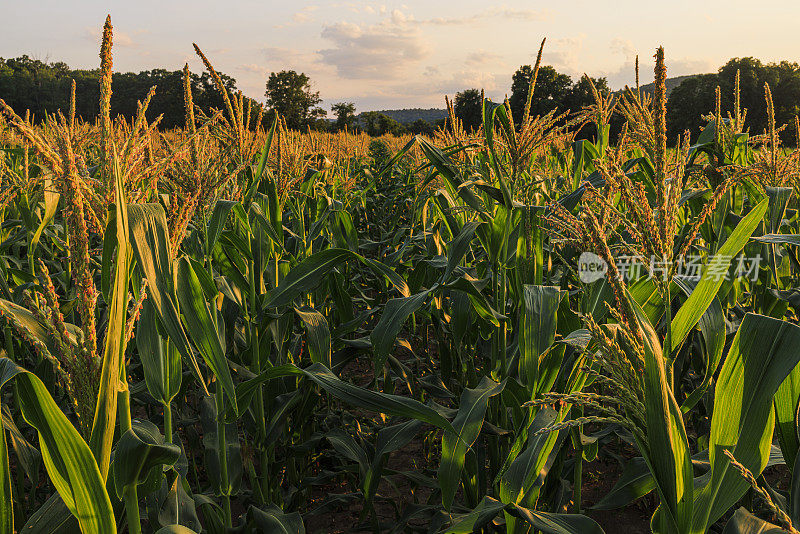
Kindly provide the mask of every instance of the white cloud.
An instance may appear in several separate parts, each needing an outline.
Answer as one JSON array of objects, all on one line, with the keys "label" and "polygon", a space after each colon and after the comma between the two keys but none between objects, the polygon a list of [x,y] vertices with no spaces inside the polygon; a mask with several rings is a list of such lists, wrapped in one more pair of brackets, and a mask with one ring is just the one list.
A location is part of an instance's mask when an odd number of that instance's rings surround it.
[{"label": "white cloud", "polygon": [[[128,33],[114,29],[113,34],[113,47],[133,47],[137,45],[132,36]],[[102,39],[102,28],[86,27],[84,30],[84,38],[100,43]],[[138,35],[148,33],[147,30],[136,30],[133,35]]]},{"label": "white cloud", "polygon": [[318,52],[325,63],[335,66],[339,76],[348,79],[391,79],[400,76],[407,68],[427,56],[428,48],[420,33],[399,20],[404,17],[397,9],[392,15],[392,19],[378,24],[366,26],[347,22],[342,22],[324,27],[321,36],[332,43],[333,47]]},{"label": "white cloud", "polygon": [[281,47],[266,47],[261,50],[264,60],[266,64],[263,69],[264,73],[271,70],[292,70],[312,72],[325,67],[319,63],[319,56],[313,52],[307,52],[289,48]]},{"label": "white cloud", "polygon": [[[634,45],[628,40],[618,38],[611,40],[611,49],[612,53],[624,55],[624,61],[617,69],[599,73],[599,75],[607,78],[611,90],[621,89],[626,85],[631,86],[635,85],[635,62],[637,54]],[[668,52],[666,57],[667,75],[671,77],[712,72],[716,71],[714,62],[709,59],[681,58],[670,58]],[[649,54],[639,54],[639,68],[640,84],[644,85],[653,82],[654,78],[653,67],[655,62]]]},{"label": "white cloud", "polygon": [[466,66],[474,67],[491,66],[498,67],[507,66],[503,59],[502,55],[492,52],[480,49],[468,54],[465,59]]},{"label": "white cloud", "polygon": [[310,5],[304,7],[293,15],[292,19],[294,23],[300,24],[308,22],[312,20],[312,13],[318,9],[318,6],[314,5]]},{"label": "white cloud", "polygon": [[517,9],[504,6],[493,6],[477,13],[471,15],[452,17],[438,17],[427,19],[423,19],[416,22],[419,24],[445,26],[476,25],[489,19],[503,19],[513,21],[544,21],[551,18],[551,12],[547,10]]},{"label": "white cloud", "polygon": [[267,69],[254,63],[244,64],[239,66],[239,70],[250,73],[259,74],[264,74]]},{"label": "white cloud", "polygon": [[583,74],[582,70],[581,53],[583,49],[584,35],[579,35],[546,42],[542,57],[543,64],[549,64],[559,71],[574,76]]}]

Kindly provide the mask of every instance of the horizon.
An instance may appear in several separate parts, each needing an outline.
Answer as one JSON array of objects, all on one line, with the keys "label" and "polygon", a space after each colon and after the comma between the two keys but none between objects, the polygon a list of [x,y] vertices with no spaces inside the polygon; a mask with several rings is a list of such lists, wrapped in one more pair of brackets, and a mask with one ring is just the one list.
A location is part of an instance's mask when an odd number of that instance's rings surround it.
[{"label": "horizon", "polygon": [[[418,108],[444,108],[444,97],[469,88],[485,89],[487,97],[498,101],[510,92],[512,74],[519,66],[533,63],[542,38],[547,38],[542,62],[576,79],[583,74],[606,78],[612,91],[634,83],[634,59],[639,54],[641,85],[652,82],[652,55],[659,44],[665,47],[669,77],[714,72],[730,58],[752,56],[767,62],[786,60],[797,62],[800,50],[790,43],[792,24],[800,15],[800,3],[774,1],[754,7],[751,3],[735,2],[740,9],[718,9],[719,0],[698,5],[682,0],[665,11],[625,0],[610,11],[580,9],[591,4],[579,0],[563,11],[519,1],[488,5],[472,0],[462,2],[456,15],[447,5],[418,2],[302,2],[294,7],[271,1],[263,5],[247,0],[220,5],[204,2],[190,4],[184,0],[163,4],[145,2],[132,5],[112,1],[111,7],[94,0],[74,6],[46,0],[15,16],[15,24],[0,35],[0,57],[28,56],[47,62],[62,61],[74,69],[97,69],[100,37],[105,14],[110,13],[115,30],[114,72],[140,71],[161,68],[178,71],[187,61],[192,71],[199,74],[204,68],[191,47],[196,42],[218,70],[234,77],[244,94],[262,103],[268,73],[291,69],[308,75],[326,113],[334,102],[355,102],[358,112]],[[680,16],[691,6],[694,16],[690,20]],[[770,24],[753,24],[755,19],[770,18]],[[779,8],[783,16],[774,18],[770,8]],[[738,38],[747,29],[748,40]]]}]

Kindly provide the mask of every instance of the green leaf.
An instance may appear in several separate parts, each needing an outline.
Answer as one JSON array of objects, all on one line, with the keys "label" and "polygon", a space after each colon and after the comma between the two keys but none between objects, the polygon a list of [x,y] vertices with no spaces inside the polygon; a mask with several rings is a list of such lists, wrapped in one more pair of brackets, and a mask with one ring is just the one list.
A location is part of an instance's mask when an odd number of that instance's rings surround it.
[{"label": "green leaf", "polygon": [[422,427],[422,422],[418,420],[410,420],[410,421],[382,428],[378,433],[373,456],[368,469],[364,475],[362,487],[367,505],[371,503],[378,488],[383,470],[386,463],[388,454],[410,443],[419,432]]},{"label": "green leaf", "polygon": [[647,462],[641,457],[636,457],[627,461],[619,479],[610,492],[604,495],[601,500],[590,508],[594,510],[609,510],[621,508],[649,493],[656,487]]},{"label": "green leaf", "polygon": [[774,415],[772,399],[781,384],[800,360],[800,327],[781,320],[754,314],[747,314],[741,324],[720,372],[715,391],[715,408],[712,416],[709,443],[709,459],[711,466],[711,479],[696,497],[692,532],[703,532],[720,517],[748,490],[749,486],[736,469],[731,468],[729,459],[723,453],[723,449],[729,449],[736,459],[757,477],[767,465],[773,435]]},{"label": "green leaf", "polygon": [[263,308],[274,308],[289,305],[297,296],[310,292],[322,282],[331,269],[348,260],[355,259],[359,261],[393,284],[404,296],[408,296],[409,292],[408,287],[401,277],[384,265],[376,261],[365,258],[347,249],[327,249],[313,254],[291,269],[287,275],[281,282],[278,287],[270,291]]},{"label": "green leaf", "polygon": [[191,264],[187,258],[183,258],[178,262],[177,283],[177,293],[184,320],[187,325],[190,336],[204,360],[222,386],[228,401],[237,414],[238,410],[235,389],[223,348],[220,341],[220,337],[215,326],[199,280]]},{"label": "green leaf", "polygon": [[553,286],[526,285],[522,288],[519,330],[520,341],[519,376],[531,391],[536,390],[539,380],[539,372],[540,358],[551,346],[555,338],[557,323],[557,313],[562,294],[560,288]]},{"label": "green leaf", "polygon": [[72,515],[59,494],[54,492],[45,502],[42,506],[32,513],[23,527],[23,531],[27,534],[72,534],[80,529],[79,523],[76,517]]},{"label": "green leaf", "polygon": [[305,534],[305,528],[300,514],[296,512],[289,513],[285,513],[274,505],[261,509],[251,506],[247,513],[247,523],[253,527],[255,532],[261,532],[273,534]]},{"label": "green leaf", "polygon": [[749,212],[745,217],[741,219],[732,233],[709,262],[699,282],[686,301],[677,312],[671,323],[671,339],[673,348],[678,348],[690,331],[694,327],[710,305],[724,281],[724,276],[718,276],[719,270],[709,268],[709,266],[729,266],[732,260],[743,248],[756,228],[762,221],[768,208],[768,199],[764,199]]},{"label": "green leaf", "polygon": [[447,266],[441,278],[442,283],[446,282],[453,271],[459,264],[469,250],[470,244],[475,235],[476,229],[483,223],[479,221],[472,221],[467,223],[463,226],[458,234],[448,245]]},{"label": "green leaf", "polygon": [[307,335],[307,347],[313,363],[321,363],[327,367],[331,367],[331,336],[328,323],[324,316],[319,312],[308,306],[294,309],[296,313],[304,323]]},{"label": "green leaf", "polygon": [[115,450],[115,461],[113,465],[114,485],[118,496],[122,497],[124,488],[129,485],[139,484],[152,468],[163,465],[172,465],[177,460],[181,453],[180,447],[174,444],[164,442],[164,438],[153,424],[148,422],[137,422],[121,436]]},{"label": "green leaf", "polygon": [[789,374],[779,387],[773,399],[776,419],[776,433],[786,464],[790,470],[794,468],[797,454],[800,449],[800,442],[798,438],[798,425],[797,416],[800,399],[800,366],[796,366]]},{"label": "green leaf", "polygon": [[213,250],[214,247],[221,234],[225,224],[232,209],[237,202],[226,200],[218,200],[214,205],[211,217],[209,220],[206,232],[208,242],[207,245],[208,250]]},{"label": "green leaf", "polygon": [[374,353],[374,366],[376,373],[381,370],[394,345],[396,338],[409,316],[417,311],[426,302],[431,290],[425,290],[417,294],[410,296],[390,299],[386,304],[378,322],[370,335]]},{"label": "green leaf", "polygon": [[505,381],[498,384],[485,375],[476,389],[465,388],[461,396],[458,412],[452,424],[456,431],[455,434],[445,433],[442,439],[442,451],[440,467],[437,472],[437,476],[442,492],[442,498],[445,509],[450,510],[458,485],[468,448],[470,448],[480,433],[488,404],[489,398],[500,393],[505,386]]},{"label": "green leaf", "polygon": [[770,244],[777,244],[800,245],[800,235],[796,234],[765,234],[767,235],[753,237],[752,239],[759,242]]},{"label": "green leaf", "polygon": [[158,530],[155,534],[196,534],[195,531],[187,527],[180,525],[168,525]]},{"label": "green leaf", "polygon": [[129,264],[131,260],[131,248],[129,242],[129,222],[121,170],[115,153],[113,160],[113,173],[116,181],[115,194],[116,247],[117,253],[114,269],[114,280],[107,312],[108,317],[96,405],[89,444],[94,454],[103,479],[107,479],[116,424],[118,392],[129,389],[124,371],[124,356],[127,344],[126,327],[127,306],[129,294]]},{"label": "green leaf", "polygon": [[442,532],[446,534],[466,534],[478,531],[483,526],[491,522],[498,513],[504,511],[527,522],[535,531],[544,534],[603,534],[603,530],[595,521],[588,517],[576,514],[560,514],[535,511],[513,504],[504,504],[490,497],[486,496],[474,510],[462,516],[458,517],[452,526]]},{"label": "green leaf", "polygon": [[682,413],[688,413],[704,395],[709,387],[722,359],[726,337],[725,321],[721,303],[715,296],[710,305],[699,321],[698,326],[703,337],[705,353],[705,373],[701,383],[684,401],[681,407]]},{"label": "green leaf", "polygon": [[11,473],[4,425],[0,424],[0,534],[14,534],[14,520]]},{"label": "green leaf", "polygon": [[532,526],[534,530],[546,534],[604,534],[602,528],[592,519],[586,516],[578,514],[566,514],[541,512],[515,505],[508,512],[524,520]]},{"label": "green leaf", "polygon": [[531,495],[531,491],[537,483],[544,483],[539,477],[558,438],[558,432],[537,433],[558,421],[559,413],[551,408],[542,408],[536,414],[527,431],[528,437],[526,448],[516,457],[502,476],[500,483],[500,497],[503,502],[519,504]]},{"label": "green leaf", "polygon": [[78,519],[82,533],[87,534],[116,533],[116,522],[103,478],[91,450],[75,428],[61,411],[39,378],[19,367],[8,358],[0,358],[0,388],[13,378],[16,382],[19,406],[26,421],[37,430],[44,463],[51,481],[68,509]]},{"label": "green leaf", "polygon": [[656,333],[640,306],[628,295],[643,336],[644,356],[644,384],[647,443],[637,443],[653,474],[661,503],[657,516],[660,523],[659,528],[662,532],[679,533],[687,532],[691,523],[693,499],[693,474],[688,441],[681,413],[666,377],[666,365]]},{"label": "green leaf", "polygon": [[138,204],[128,206],[130,230],[130,241],[138,264],[144,273],[148,286],[148,301],[152,302],[169,339],[179,351],[181,355],[189,361],[192,369],[205,393],[209,394],[207,390],[188,338],[181,322],[175,286],[166,217],[163,207],[159,204]]},{"label": "green leaf", "polygon": [[30,258],[33,258],[43,231],[52,220],[56,213],[60,198],[60,194],[56,191],[52,184],[52,181],[49,176],[43,180],[44,202],[45,209],[41,220],[34,234],[30,240],[28,254]]},{"label": "green leaf", "polygon": [[763,520],[753,515],[743,507],[739,507],[726,524],[722,534],[785,534],[786,530],[778,526]]},{"label": "green leaf", "polygon": [[340,379],[322,364],[315,363],[307,368],[302,369],[290,364],[269,368],[258,376],[241,384],[237,390],[239,398],[246,398],[254,393],[255,388],[270,380],[287,376],[306,376],[329,393],[345,403],[370,411],[402,417],[413,418],[433,425],[450,433],[456,433],[451,423],[436,410],[411,398],[387,394],[361,388]]},{"label": "green leaf", "polygon": [[136,329],[135,339],[144,374],[145,382],[149,392],[153,397],[164,405],[169,404],[179,391],[181,384],[181,363],[180,356],[174,345],[159,335],[156,314],[153,303],[148,299],[143,304],[138,325]]}]

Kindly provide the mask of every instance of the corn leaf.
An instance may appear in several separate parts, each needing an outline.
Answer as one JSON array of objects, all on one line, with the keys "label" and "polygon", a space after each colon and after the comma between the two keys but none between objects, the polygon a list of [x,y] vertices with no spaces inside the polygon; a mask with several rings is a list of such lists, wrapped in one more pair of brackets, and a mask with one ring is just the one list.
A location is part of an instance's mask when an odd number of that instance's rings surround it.
[{"label": "corn leaf", "polygon": [[127,341],[125,329],[129,291],[129,263],[131,259],[131,248],[129,244],[129,223],[121,171],[115,154],[113,161],[113,173],[116,179],[114,212],[116,240],[116,260],[114,266],[114,278],[108,312],[108,316],[99,387],[89,444],[96,458],[103,479],[107,479],[117,416],[117,403],[118,393],[128,389],[124,368],[124,357]]},{"label": "corn leaf", "polygon": [[467,451],[478,437],[482,427],[489,399],[502,391],[505,385],[505,381],[498,383],[484,376],[480,383],[475,389],[465,388],[460,399],[458,412],[452,424],[456,431],[455,434],[445,433],[442,438],[442,453],[440,466],[437,472],[437,476],[442,492],[442,498],[445,509],[449,511],[452,505],[464,464]]},{"label": "corn leaf", "polygon": [[303,322],[306,330],[307,338],[307,347],[313,363],[321,363],[327,367],[331,367],[331,336],[328,323],[324,316],[319,312],[308,306],[299,308],[295,308],[295,312]]},{"label": "corn leaf", "polygon": [[659,532],[679,534],[687,531],[692,519],[693,493],[693,474],[688,441],[681,413],[666,377],[666,364],[657,335],[642,309],[632,298],[628,296],[636,315],[637,321],[643,335],[644,357],[644,384],[647,443],[638,442],[639,447],[653,474],[661,502],[657,515]]},{"label": "corn leaf", "polygon": [[673,349],[679,347],[690,331],[694,327],[710,305],[724,281],[724,276],[718,276],[719,271],[715,269],[709,269],[712,263],[716,266],[729,266],[734,257],[741,251],[757,227],[761,223],[768,208],[768,199],[764,199],[749,212],[745,217],[741,219],[732,233],[709,262],[700,280],[686,301],[677,312],[671,323],[671,336]]},{"label": "corn leaf", "polygon": [[116,522],[104,481],[92,451],[72,424],[58,407],[45,386],[37,376],[19,367],[8,358],[0,358],[0,388],[12,379],[16,382],[19,403],[24,419],[37,430],[44,464],[51,480],[67,508],[78,519],[82,533],[87,534],[116,533]]},{"label": "corn leaf", "polygon": [[201,284],[191,264],[187,258],[182,258],[177,264],[177,272],[176,289],[182,314],[191,338],[206,363],[222,386],[234,411],[238,413],[235,389],[223,348],[211,314],[217,311],[209,309]]},{"label": "corn leaf", "polygon": [[158,204],[137,204],[128,206],[128,211],[130,230],[130,241],[138,264],[144,273],[148,286],[148,301],[152,301],[160,321],[169,339],[175,346],[183,357],[189,361],[192,369],[205,393],[208,394],[201,372],[180,319],[179,308],[175,288],[172,259],[166,217],[163,207]]},{"label": "corn leaf", "polygon": [[723,453],[723,449],[729,449],[736,459],[757,477],[768,463],[774,424],[773,398],[779,387],[800,360],[800,327],[781,320],[754,314],[747,314],[740,325],[719,375],[715,391],[715,408],[712,416],[709,446],[709,459],[711,466],[711,479],[696,497],[692,532],[703,532],[720,517],[747,491],[749,485],[730,464],[729,460]]}]

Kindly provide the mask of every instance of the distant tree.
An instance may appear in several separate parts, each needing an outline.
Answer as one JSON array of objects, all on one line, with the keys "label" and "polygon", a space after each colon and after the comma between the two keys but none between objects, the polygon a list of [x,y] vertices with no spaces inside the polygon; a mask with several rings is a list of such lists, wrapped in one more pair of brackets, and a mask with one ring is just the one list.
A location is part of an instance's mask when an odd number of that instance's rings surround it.
[{"label": "distant tree", "polygon": [[763,133],[768,127],[764,83],[769,84],[772,95],[777,126],[788,124],[789,128],[781,133],[783,143],[794,143],[796,138],[794,128],[794,117],[800,113],[800,65],[787,61],[765,64],[754,57],[732,58],[714,74],[699,75],[688,78],[670,92],[667,107],[668,134],[673,141],[687,129],[694,140],[706,123],[702,116],[714,112],[716,101],[716,87],[720,86],[723,117],[733,111],[736,73],[740,73],[740,107],[747,110],[745,126],[753,135]]},{"label": "distant tree", "polygon": [[370,111],[360,114],[359,121],[364,131],[369,135],[375,137],[388,134],[396,135],[401,135],[409,132],[404,126],[386,115],[376,111]]},{"label": "distant tree", "polygon": [[356,108],[354,103],[346,102],[341,102],[332,105],[331,110],[337,118],[333,126],[335,130],[342,130],[346,128],[353,128],[357,121],[356,115],[355,114]]},{"label": "distant tree", "polygon": [[[47,115],[60,111],[66,113],[69,105],[70,91],[72,80],[76,81],[76,115],[88,121],[94,120],[99,111],[99,70],[72,70],[63,62],[47,63],[24,56],[7,59],[0,58],[0,96],[20,115],[29,109],[35,120],[40,121]],[[136,114],[138,102],[146,96],[152,86],[157,88],[148,108],[147,119],[153,121],[161,114],[160,128],[182,127],[184,123],[183,94],[183,72],[154,69],[148,71],[120,73],[113,73],[111,107],[112,118],[120,115],[129,120]],[[195,104],[206,111],[211,108],[224,109],[224,101],[213,80],[207,73],[191,76],[191,85]],[[219,73],[225,87],[230,92],[236,92],[236,81],[223,73]]]},{"label": "distant tree", "polygon": [[670,92],[667,103],[667,131],[668,139],[672,142],[687,130],[694,140],[706,123],[701,116],[714,112],[716,96],[716,88],[719,84],[719,76],[715,74],[705,74],[686,79]]},{"label": "distant tree", "polygon": [[418,119],[408,125],[408,128],[411,133],[417,135],[426,135],[430,136],[434,133],[436,128],[431,124],[423,119]]},{"label": "distant tree", "polygon": [[[748,109],[747,119],[746,123],[749,127],[752,134],[762,134],[768,126],[766,109],[764,83],[769,84],[773,99],[777,125],[792,124],[795,116],[800,110],[800,64],[784,61],[777,63],[763,64],[760,60],[750,57],[732,59],[719,69],[718,73],[725,109],[732,109],[736,71],[740,70],[740,90],[741,106]],[[782,137],[786,141],[791,140],[794,136],[785,130]]]},{"label": "distant tree", "polygon": [[278,113],[286,122],[287,127],[295,129],[304,128],[316,119],[325,116],[326,112],[317,106],[321,101],[318,92],[312,92],[309,78],[306,74],[290,70],[284,70],[276,73],[271,73],[266,84],[266,90],[267,104],[270,109]]},{"label": "distant tree", "polygon": [[[564,96],[560,104],[560,111],[564,111],[569,110],[573,113],[579,112],[583,108],[591,105],[595,103],[594,93],[592,89],[592,83],[600,95],[607,96],[610,92],[606,78],[590,78],[587,76],[583,76],[575,84],[571,86]],[[588,139],[595,140],[597,135],[595,123],[587,122],[580,130],[577,134],[578,139]]]},{"label": "distant tree", "polygon": [[476,130],[482,125],[482,110],[483,104],[481,96],[481,91],[477,89],[468,89],[456,94],[453,106],[454,112],[456,117],[461,120],[464,130]]},{"label": "distant tree", "polygon": [[[560,108],[572,85],[572,80],[568,75],[558,73],[553,67],[545,65],[540,67],[538,73],[531,104],[531,114],[535,116],[544,114],[552,110]],[[513,74],[511,93],[509,101],[515,123],[519,124],[522,118],[533,72],[531,65],[523,65]]]},{"label": "distant tree", "polygon": [[[193,92],[196,90],[199,94],[193,97],[194,103],[202,109],[208,109],[213,108],[221,110],[225,110],[225,105],[223,95],[218,89],[211,75],[206,72],[204,72],[198,76],[194,75],[192,85]],[[218,73],[224,87],[230,92],[236,92],[236,79],[222,73]]]},{"label": "distant tree", "polygon": [[566,91],[560,103],[561,107],[565,110],[568,109],[573,112],[577,112],[583,107],[594,104],[595,100],[591,85],[593,84],[600,95],[607,96],[610,92],[606,78],[590,78],[586,76],[582,76],[579,80]]}]

